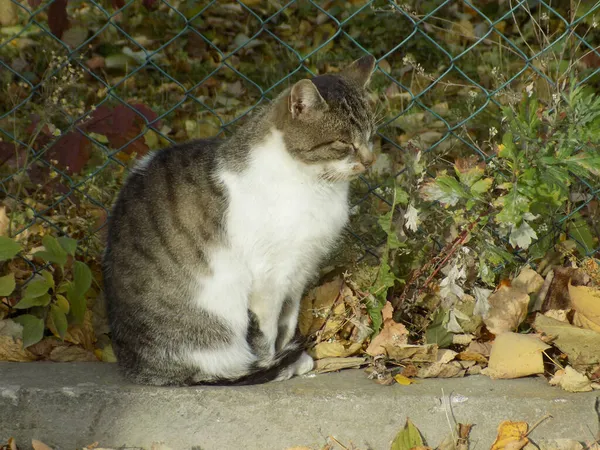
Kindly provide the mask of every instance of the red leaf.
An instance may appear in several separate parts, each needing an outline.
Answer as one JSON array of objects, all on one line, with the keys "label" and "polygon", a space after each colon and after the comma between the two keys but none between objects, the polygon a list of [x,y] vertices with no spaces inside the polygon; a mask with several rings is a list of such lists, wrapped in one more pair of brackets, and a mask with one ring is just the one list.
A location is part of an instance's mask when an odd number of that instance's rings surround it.
[{"label": "red leaf", "polygon": [[144,116],[149,123],[149,126],[159,127],[160,125],[158,123],[154,123],[156,120],[158,116],[156,113],[147,106],[143,104],[133,104],[132,106],[139,112]]},{"label": "red leaf", "polygon": [[81,128],[85,130],[85,131],[97,133],[101,135],[105,135],[111,132],[112,128],[112,111],[108,106],[102,105],[90,114],[91,117]]},{"label": "red leaf", "polygon": [[118,104],[113,111],[113,118],[112,116],[113,128],[112,133],[125,134],[134,124],[137,115],[128,105]]},{"label": "red leaf", "polygon": [[123,0],[112,0],[112,4],[115,9],[120,9],[125,5],[125,1]]},{"label": "red leaf", "polygon": [[50,5],[48,9],[48,24],[52,33],[58,38],[60,39],[65,30],[67,29],[69,24],[69,20],[67,14],[67,4],[68,0],[54,0]]},{"label": "red leaf", "polygon": [[33,8],[37,8],[41,3],[42,0],[28,0],[29,5]]},{"label": "red leaf", "polygon": [[52,147],[48,151],[44,158],[47,160],[54,160],[58,161],[57,166],[61,169],[71,173],[77,173],[81,171],[90,158],[90,152],[91,142],[77,129],[66,134],[56,141]]}]

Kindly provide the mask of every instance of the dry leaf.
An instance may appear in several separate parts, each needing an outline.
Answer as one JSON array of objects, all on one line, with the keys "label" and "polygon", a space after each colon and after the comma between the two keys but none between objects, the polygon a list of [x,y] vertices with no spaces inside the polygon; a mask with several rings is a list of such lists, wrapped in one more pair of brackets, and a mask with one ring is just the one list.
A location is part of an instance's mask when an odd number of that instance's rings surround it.
[{"label": "dry leaf", "polygon": [[525,422],[520,422],[504,421],[499,425],[496,439],[490,450],[518,450],[524,447],[529,441],[526,436],[528,431],[528,424]]},{"label": "dry leaf", "polygon": [[544,333],[555,338],[552,343],[568,356],[570,364],[577,369],[580,366],[588,366],[600,363],[600,333],[590,330],[579,328],[547,317],[541,314],[537,314],[533,325],[536,330]]},{"label": "dry leaf", "polygon": [[481,372],[493,378],[516,378],[530,375],[544,373],[542,351],[551,347],[533,335],[525,335],[514,333],[503,333],[495,338],[489,360],[488,367]]},{"label": "dry leaf", "polygon": [[434,344],[430,344],[426,345],[413,345],[391,346],[385,347],[389,358],[399,362],[409,360],[414,363],[426,362],[430,362],[432,363],[437,361],[438,346]]},{"label": "dry leaf", "polygon": [[366,350],[366,353],[371,356],[386,355],[388,354],[387,347],[400,345],[404,345],[408,343],[408,331],[405,326],[394,321],[392,317],[393,313],[393,308],[390,302],[387,301],[382,311],[383,323],[383,328],[379,334],[374,338]]},{"label": "dry leaf", "polygon": [[568,310],[572,307],[568,289],[568,285],[573,282],[577,285],[584,285],[589,278],[585,272],[579,269],[562,267],[556,267],[546,296],[542,304],[541,311],[545,312],[549,310]]},{"label": "dry leaf", "polygon": [[473,342],[467,347],[466,351],[472,353],[478,353],[486,357],[487,358],[489,358],[490,352],[491,354],[492,343],[488,342]]},{"label": "dry leaf", "polygon": [[1,205],[0,210],[0,236],[6,236],[8,235],[8,231],[10,220],[7,215],[6,212],[6,207]]},{"label": "dry leaf", "polygon": [[557,385],[566,391],[571,392],[587,392],[592,391],[592,384],[588,377],[578,372],[570,366],[568,366],[563,370],[558,370],[549,382],[552,385]]},{"label": "dry leaf", "polygon": [[351,356],[359,352],[363,345],[359,343],[351,343],[345,342],[347,345],[339,341],[333,342],[320,342],[314,347],[309,352],[313,358],[317,360],[320,359],[330,357],[346,357]]},{"label": "dry leaf", "polygon": [[22,339],[14,339],[13,337],[4,335],[5,336],[0,335],[0,361],[23,362],[33,361],[37,359],[37,357],[27,349],[23,349]]},{"label": "dry leaf", "polygon": [[540,275],[534,270],[526,266],[519,274],[516,278],[512,280],[512,287],[524,290],[528,294],[535,294],[540,290],[544,283],[544,278]]},{"label": "dry leaf", "polygon": [[363,365],[367,363],[367,357],[347,357],[343,358],[337,357],[326,357],[328,358],[318,359],[315,362],[315,371],[319,373],[324,373],[346,369],[351,368],[359,368]]},{"label": "dry leaf", "polygon": [[465,351],[458,354],[457,358],[462,361],[471,361],[484,364],[487,364],[488,360],[485,356],[480,353],[473,352],[467,351]]},{"label": "dry leaf", "polygon": [[466,370],[462,367],[460,363],[456,361],[452,361],[444,364],[440,363],[435,363],[426,366],[419,369],[417,377],[421,378],[453,378],[462,377],[466,374]]},{"label": "dry leaf", "polygon": [[334,278],[334,280],[317,287],[309,291],[302,300],[299,316],[299,328],[301,333],[305,336],[311,335],[322,328],[325,323],[327,318],[334,303],[339,296],[343,281],[341,277]]},{"label": "dry leaf", "polygon": [[394,376],[394,379],[398,384],[406,386],[411,384],[415,382],[415,381],[401,374],[398,374]]},{"label": "dry leaf", "polygon": [[575,314],[573,320],[573,324],[585,328],[600,332],[600,290],[596,288],[584,286],[574,286],[569,283],[568,288],[569,294]]},{"label": "dry leaf", "polygon": [[94,353],[87,350],[79,346],[65,345],[56,347],[50,352],[49,360],[57,362],[90,361],[98,361]]},{"label": "dry leaf", "polygon": [[34,450],[52,450],[51,447],[48,446],[42,442],[34,439],[31,444]]},{"label": "dry leaf", "polygon": [[496,335],[506,332],[516,330],[520,323],[525,319],[530,298],[526,291],[522,289],[509,286],[501,286],[498,290],[489,297],[488,300],[490,307],[488,314],[484,321],[489,331]]},{"label": "dry leaf", "polygon": [[568,315],[571,310],[549,310],[544,313],[545,316],[562,322],[569,323],[568,316]]}]

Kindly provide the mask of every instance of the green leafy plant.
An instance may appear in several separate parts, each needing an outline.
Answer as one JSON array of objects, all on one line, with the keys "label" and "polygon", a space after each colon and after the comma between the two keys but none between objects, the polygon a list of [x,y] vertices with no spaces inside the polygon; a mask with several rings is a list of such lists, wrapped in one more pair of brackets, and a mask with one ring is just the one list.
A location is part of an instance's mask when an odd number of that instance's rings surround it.
[{"label": "green leafy plant", "polygon": [[[44,250],[36,252],[33,256],[47,263],[46,268],[35,274],[22,289],[16,302],[8,301],[13,311],[10,315],[13,321],[23,325],[23,346],[27,347],[40,341],[43,337],[46,327],[55,335],[63,340],[70,324],[81,324],[84,320],[86,308],[86,294],[91,286],[92,276],[90,269],[85,263],[74,259],[77,248],[77,242],[71,238],[46,235],[42,240]],[[22,249],[18,243],[7,237],[0,237],[0,256],[4,261],[12,259]],[[0,295],[7,297],[14,293],[15,287],[14,274],[10,273],[0,278]]]}]

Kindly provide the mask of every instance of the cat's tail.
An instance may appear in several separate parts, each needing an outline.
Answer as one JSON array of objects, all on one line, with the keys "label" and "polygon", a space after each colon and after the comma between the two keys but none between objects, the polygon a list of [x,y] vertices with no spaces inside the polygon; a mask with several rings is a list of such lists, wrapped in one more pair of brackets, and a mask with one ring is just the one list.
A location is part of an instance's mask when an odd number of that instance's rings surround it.
[{"label": "cat's tail", "polygon": [[246,375],[235,379],[221,379],[206,381],[197,384],[221,386],[252,385],[266,383],[271,381],[288,379],[295,375],[300,375],[312,370],[314,364],[312,358],[304,352],[305,345],[304,338],[297,337],[285,346],[274,358],[272,363],[266,367],[255,364],[251,367]]}]

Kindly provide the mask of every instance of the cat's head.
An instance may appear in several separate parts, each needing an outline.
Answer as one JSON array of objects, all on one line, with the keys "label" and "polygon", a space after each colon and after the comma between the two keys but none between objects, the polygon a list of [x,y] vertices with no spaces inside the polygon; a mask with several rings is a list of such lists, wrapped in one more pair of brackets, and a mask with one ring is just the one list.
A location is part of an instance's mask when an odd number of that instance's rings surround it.
[{"label": "cat's head", "polygon": [[364,172],[373,162],[372,141],[375,131],[374,117],[369,105],[366,88],[375,64],[375,59],[371,56],[365,56],[355,61],[337,74],[327,74],[299,81],[291,88],[283,101],[287,101],[285,116],[281,121],[287,148],[294,158],[312,167],[321,177],[332,181],[352,179]]}]

